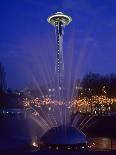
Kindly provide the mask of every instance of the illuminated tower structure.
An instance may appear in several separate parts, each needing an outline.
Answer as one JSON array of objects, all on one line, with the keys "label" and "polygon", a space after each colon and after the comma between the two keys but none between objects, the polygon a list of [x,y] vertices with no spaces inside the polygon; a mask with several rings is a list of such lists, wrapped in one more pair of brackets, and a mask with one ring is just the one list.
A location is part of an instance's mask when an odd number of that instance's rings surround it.
[{"label": "illuminated tower structure", "polygon": [[48,17],[47,21],[52,25],[55,27],[56,38],[57,44],[56,62],[55,66],[56,82],[55,80],[56,86],[56,93],[58,98],[61,98],[63,94],[64,84],[64,66],[63,51],[63,40],[64,30],[65,26],[69,24],[72,20],[72,18],[66,15],[61,12],[57,12],[57,13],[49,17]]}]

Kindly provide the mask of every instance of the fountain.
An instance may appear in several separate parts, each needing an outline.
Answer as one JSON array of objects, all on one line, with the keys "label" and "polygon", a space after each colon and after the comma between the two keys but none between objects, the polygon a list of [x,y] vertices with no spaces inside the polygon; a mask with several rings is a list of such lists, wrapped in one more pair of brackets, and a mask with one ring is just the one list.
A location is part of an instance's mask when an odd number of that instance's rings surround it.
[{"label": "fountain", "polygon": [[86,139],[86,136],[79,130],[73,127],[69,126],[65,127],[66,126],[58,126],[60,127],[55,127],[51,129],[42,136],[42,138],[41,138],[44,143],[49,144],[65,144],[63,145],[70,144],[76,144],[85,143]]},{"label": "fountain", "polygon": [[[84,143],[85,145],[86,143],[86,137],[83,132],[78,129],[75,128],[74,125],[71,121],[72,111],[72,105],[71,101],[67,101],[65,98],[64,74],[64,69],[63,48],[63,41],[64,29],[72,20],[72,18],[66,15],[61,12],[57,12],[57,13],[49,17],[48,17],[47,21],[52,25],[55,27],[56,38],[57,44],[56,56],[55,73],[55,84],[53,94],[55,91],[55,94],[53,98],[43,98],[43,100],[36,99],[35,101],[29,101],[31,102],[25,100],[25,108],[26,106],[29,110],[29,106],[32,111],[32,119],[41,127],[43,131],[40,136],[41,141],[45,144],[50,144],[54,145],[58,144],[63,145],[73,145],[82,144],[82,148]],[[53,89],[49,89],[50,92]],[[35,104],[31,106],[31,103]]]},{"label": "fountain", "polygon": [[[63,119],[61,118],[63,120],[61,124],[57,126],[52,128],[45,133],[42,137],[41,140],[46,144],[58,144],[62,145],[77,144],[81,144],[86,143],[86,136],[79,130],[75,128],[70,125],[70,122],[67,123],[66,119],[65,119],[65,115],[70,114],[71,112],[71,110],[68,111],[67,102],[65,101],[64,92],[65,91],[64,84],[64,69],[63,50],[63,40],[64,30],[65,26],[69,24],[72,20],[72,18],[66,15],[61,12],[57,12],[57,13],[49,17],[48,17],[47,21],[52,25],[55,27],[56,36],[57,46],[56,60],[55,71],[56,78],[55,87],[55,97],[60,103],[60,101],[64,101],[60,108],[61,112],[61,117],[64,117]],[[67,111],[67,114],[66,113]]]}]

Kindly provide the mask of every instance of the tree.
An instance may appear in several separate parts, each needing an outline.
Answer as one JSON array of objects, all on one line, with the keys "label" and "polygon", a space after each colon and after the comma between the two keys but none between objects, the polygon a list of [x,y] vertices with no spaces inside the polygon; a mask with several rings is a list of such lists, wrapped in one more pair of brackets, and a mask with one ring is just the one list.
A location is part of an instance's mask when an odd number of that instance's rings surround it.
[{"label": "tree", "polygon": [[6,90],[6,84],[5,75],[5,71],[3,66],[0,62],[0,91],[2,91],[2,92]]}]

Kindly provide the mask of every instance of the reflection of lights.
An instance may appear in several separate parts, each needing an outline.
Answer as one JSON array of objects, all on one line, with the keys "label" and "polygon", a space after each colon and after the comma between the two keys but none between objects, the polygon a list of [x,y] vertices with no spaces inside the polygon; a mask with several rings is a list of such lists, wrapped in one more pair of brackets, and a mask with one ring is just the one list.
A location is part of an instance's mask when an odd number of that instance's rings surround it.
[{"label": "reflection of lights", "polygon": [[34,141],[33,140],[32,146],[34,147],[38,147],[38,144]]},{"label": "reflection of lights", "polygon": [[57,146],[56,149],[57,150],[60,148]]}]

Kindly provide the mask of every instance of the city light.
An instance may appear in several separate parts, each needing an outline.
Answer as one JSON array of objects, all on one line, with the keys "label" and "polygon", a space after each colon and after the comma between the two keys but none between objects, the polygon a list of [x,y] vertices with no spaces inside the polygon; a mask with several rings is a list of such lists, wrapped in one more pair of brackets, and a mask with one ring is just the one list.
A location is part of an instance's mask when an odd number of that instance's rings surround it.
[{"label": "city light", "polygon": [[[109,111],[111,110],[111,106],[114,105],[113,110],[114,109],[115,111],[115,106],[114,104],[116,103],[116,98],[109,98],[106,96],[93,96],[90,98],[85,97],[76,99],[71,101],[67,101],[66,107],[70,109],[74,112],[74,111],[77,112],[77,111],[85,113],[94,111],[95,113],[96,114],[98,110],[103,112]],[[27,99],[27,98],[23,101],[25,108],[31,107],[32,106],[37,107],[41,107],[43,105],[48,105],[48,109],[51,110],[53,106],[59,106],[57,105],[61,106],[65,104],[65,102],[64,101],[52,99],[48,97],[46,97],[42,99],[37,98],[31,99]],[[34,112],[34,115],[40,115],[36,112]]]}]

